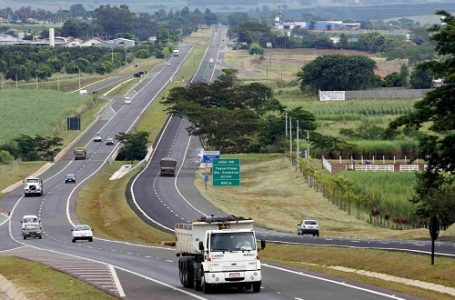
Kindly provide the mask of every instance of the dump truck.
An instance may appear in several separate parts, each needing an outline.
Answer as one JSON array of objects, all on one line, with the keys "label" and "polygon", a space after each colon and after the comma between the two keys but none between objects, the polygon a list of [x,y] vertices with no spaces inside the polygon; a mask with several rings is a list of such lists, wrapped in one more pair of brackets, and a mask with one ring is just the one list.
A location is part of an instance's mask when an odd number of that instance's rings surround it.
[{"label": "dump truck", "polygon": [[75,147],[73,152],[74,156],[74,159],[77,160],[81,159],[82,160],[86,159],[86,155],[87,155],[85,147]]},{"label": "dump truck", "polygon": [[176,254],[178,258],[179,277],[183,287],[201,290],[206,293],[213,289],[225,286],[230,286],[247,289],[251,288],[255,293],[260,292],[262,276],[261,271],[261,264],[259,259],[258,252],[266,247],[265,240],[261,240],[261,249],[257,247],[256,237],[253,228],[254,220],[233,216],[212,216],[210,217],[203,217],[191,223],[180,223],[175,225],[176,247]]},{"label": "dump truck", "polygon": [[176,167],[177,163],[176,159],[171,157],[165,157],[160,160],[160,176],[175,176]]},{"label": "dump truck", "polygon": [[37,195],[42,196],[43,194],[43,182],[40,178],[36,177],[29,177],[25,179],[24,180],[24,195],[25,197],[33,195]]}]

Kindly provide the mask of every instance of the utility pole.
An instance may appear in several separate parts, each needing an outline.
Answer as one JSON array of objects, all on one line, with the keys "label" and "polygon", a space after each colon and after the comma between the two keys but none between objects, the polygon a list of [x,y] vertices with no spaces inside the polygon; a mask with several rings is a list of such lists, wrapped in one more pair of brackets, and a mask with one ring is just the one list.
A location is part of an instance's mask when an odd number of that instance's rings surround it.
[{"label": "utility pole", "polygon": [[309,134],[309,130],[307,130],[306,132],[307,134],[307,138],[306,136],[307,142],[307,157],[309,160],[310,156],[310,143]]},{"label": "utility pole", "polygon": [[287,139],[288,136],[288,120],[287,113],[285,113],[285,135]]},{"label": "utility pole", "polygon": [[38,89],[38,75],[36,75],[36,89]]},{"label": "utility pole", "polygon": [[290,116],[289,121],[289,128],[290,132],[289,130],[290,144],[290,153],[292,156],[292,121],[291,123],[292,119]]},{"label": "utility pole", "polygon": [[57,82],[58,92],[60,92],[60,80],[58,76],[57,78]]},{"label": "utility pole", "polygon": [[18,88],[17,74],[18,73],[15,73],[15,77],[16,89]]},{"label": "utility pole", "polygon": [[81,74],[80,69],[78,66],[79,80],[79,91],[81,88]]},{"label": "utility pole", "polygon": [[299,146],[299,120],[297,120],[296,138],[297,142],[296,146],[296,150],[297,160],[298,160],[300,155]]}]

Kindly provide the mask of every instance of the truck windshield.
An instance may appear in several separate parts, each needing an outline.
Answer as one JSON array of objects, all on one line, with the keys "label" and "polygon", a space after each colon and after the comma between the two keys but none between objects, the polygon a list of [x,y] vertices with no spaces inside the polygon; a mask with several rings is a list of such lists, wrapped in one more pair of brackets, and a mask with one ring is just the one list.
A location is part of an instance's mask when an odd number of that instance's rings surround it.
[{"label": "truck windshield", "polygon": [[251,232],[238,232],[234,233],[212,233],[210,242],[211,244],[211,251],[245,251],[256,250],[256,245],[253,233]]}]

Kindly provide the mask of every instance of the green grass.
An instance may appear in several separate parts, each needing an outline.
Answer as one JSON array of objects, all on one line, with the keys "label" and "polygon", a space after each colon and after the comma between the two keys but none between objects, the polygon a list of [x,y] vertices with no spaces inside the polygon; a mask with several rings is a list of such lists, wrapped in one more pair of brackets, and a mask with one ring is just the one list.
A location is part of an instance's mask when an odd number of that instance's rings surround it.
[{"label": "green grass", "polygon": [[41,167],[44,165],[44,162],[39,161],[37,162],[24,162],[16,163],[9,165],[0,165],[0,191],[9,186],[23,179],[39,169]]},{"label": "green grass", "polygon": [[12,257],[0,256],[0,273],[17,287],[27,299],[80,299],[117,299],[75,278],[53,269],[43,264],[18,258]]},{"label": "green grass", "polygon": [[29,91],[15,90],[5,90],[0,95],[0,107],[1,105],[0,116],[0,144],[5,142],[21,134],[31,135],[32,136],[36,134],[45,135],[57,135],[56,128],[66,122],[66,117],[81,113],[84,109],[90,105],[91,98],[77,95],[69,95],[47,90]]},{"label": "green grass", "polygon": [[139,82],[139,79],[135,79],[123,82],[122,83],[122,84],[109,93],[108,94],[108,95],[113,96],[122,96],[126,95],[127,92]]},{"label": "green grass", "polygon": [[97,235],[108,238],[146,244],[158,244],[164,241],[174,240],[172,235],[158,230],[142,221],[129,206],[126,201],[125,191],[128,182],[137,172],[131,172],[120,179],[112,181],[108,179],[124,162],[116,162],[111,165],[106,166],[100,173],[90,180],[90,182],[84,186],[79,194],[77,204],[77,213],[82,223],[88,223],[94,228]]},{"label": "green grass", "polygon": [[355,193],[362,195],[371,202],[375,202],[382,216],[387,215],[397,217],[404,217],[408,220],[412,219],[413,213],[413,208],[409,200],[414,194],[414,188],[416,181],[416,174],[413,172],[400,172],[396,173],[382,172],[340,172],[335,175],[346,179],[353,184]]}]

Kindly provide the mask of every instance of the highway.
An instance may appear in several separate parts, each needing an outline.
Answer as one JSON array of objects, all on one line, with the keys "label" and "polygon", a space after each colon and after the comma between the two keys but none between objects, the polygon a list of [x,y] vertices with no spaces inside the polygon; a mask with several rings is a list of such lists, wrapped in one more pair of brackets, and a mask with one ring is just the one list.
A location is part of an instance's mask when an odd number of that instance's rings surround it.
[{"label": "highway", "polygon": [[[208,295],[182,288],[179,280],[175,251],[169,248],[139,245],[97,238],[93,243],[85,242],[72,243],[70,230],[77,221],[74,202],[81,186],[100,170],[116,147],[92,142],[93,136],[98,133],[104,138],[130,130],[148,106],[172,78],[191,50],[190,46],[181,46],[179,57],[171,57],[170,63],[157,66],[129,95],[133,100],[131,105],[123,104],[122,99],[117,99],[110,105],[107,113],[78,142],[87,147],[88,159],[73,161],[71,152],[66,155],[40,177],[44,180],[44,196],[24,198],[22,188],[18,188],[1,199],[1,206],[11,212],[11,218],[0,224],[0,253],[21,256],[53,265],[118,297],[124,296],[128,299],[238,299],[333,299],[417,299],[413,297],[370,286],[357,284],[337,278],[328,277],[300,270],[285,269],[272,265],[263,265],[263,288],[260,294],[254,294],[249,291],[219,291]],[[189,182],[194,175],[197,144],[185,129],[189,124],[183,119],[171,118],[149,165],[133,185],[133,189],[155,186],[162,201],[169,207],[154,202],[156,208],[163,206],[155,215],[164,217],[153,222],[171,225],[165,222],[172,216],[171,220],[190,220],[202,213],[218,213],[206,201],[181,203],[162,193],[180,191],[177,187],[184,183],[188,190],[182,190],[187,194],[194,191],[184,181],[178,183],[172,178],[153,178],[154,159],[161,154],[182,154],[179,163],[183,167],[178,178],[184,178]],[[215,75],[214,66],[207,65],[212,57],[218,57],[225,33],[224,29],[216,29],[213,35],[211,44],[195,78],[210,81]],[[42,240],[21,240],[20,219],[24,214],[37,214],[41,218],[45,234]],[[76,173],[77,184],[64,184],[65,173]],[[149,176],[144,183],[138,182],[145,176]],[[106,277],[113,278],[108,283]]]}]

